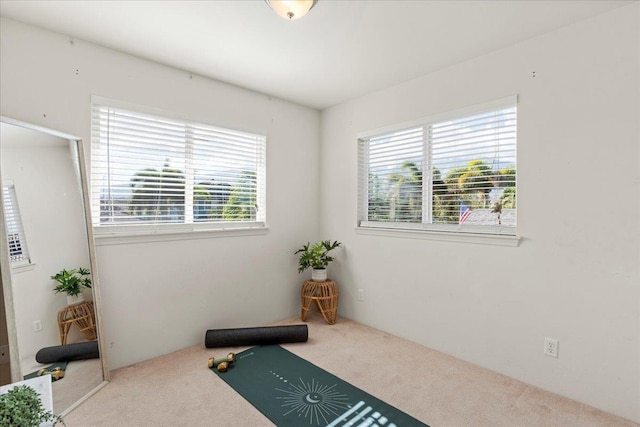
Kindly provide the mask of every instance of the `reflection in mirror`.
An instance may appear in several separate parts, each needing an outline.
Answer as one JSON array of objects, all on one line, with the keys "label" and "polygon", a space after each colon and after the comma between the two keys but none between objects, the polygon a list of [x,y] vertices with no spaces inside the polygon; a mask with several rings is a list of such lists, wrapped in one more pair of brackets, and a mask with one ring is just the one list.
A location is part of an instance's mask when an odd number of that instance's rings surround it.
[{"label": "reflection in mirror", "polygon": [[[1,124],[0,149],[5,227],[4,237],[8,242],[10,273],[10,284],[3,283],[5,300],[9,294],[14,319],[7,319],[10,332],[15,331],[18,360],[10,363],[18,362],[20,377],[36,374],[44,368],[52,372],[56,365],[64,370],[64,376],[52,374],[54,410],[56,414],[64,413],[103,382],[106,369],[99,357],[97,335],[99,325],[94,307],[96,279],[91,274],[95,265],[92,237],[88,233],[79,159],[79,141],[58,136],[23,124],[8,123],[4,120]],[[69,349],[78,347],[79,342],[96,351],[67,353]],[[49,358],[81,360],[62,360],[54,365]],[[43,356],[42,348],[54,352]]]}]

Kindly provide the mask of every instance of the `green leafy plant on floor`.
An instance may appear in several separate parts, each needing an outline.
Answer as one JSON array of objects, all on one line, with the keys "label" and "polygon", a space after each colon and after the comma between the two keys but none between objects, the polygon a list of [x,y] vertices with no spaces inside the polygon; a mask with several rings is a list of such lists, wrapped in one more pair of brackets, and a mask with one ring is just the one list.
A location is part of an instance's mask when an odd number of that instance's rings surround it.
[{"label": "green leafy plant on floor", "polygon": [[54,426],[58,423],[65,425],[63,418],[48,411],[42,405],[41,400],[36,390],[27,385],[21,385],[13,388],[6,393],[0,396],[0,426],[19,427],[36,427],[45,422],[49,422]]},{"label": "green leafy plant on floor", "polygon": [[83,288],[91,288],[91,280],[89,276],[90,272],[88,269],[82,268],[68,270],[64,269],[50,277],[59,283],[53,290],[57,293],[65,293],[71,296],[76,296],[82,292]]},{"label": "green leafy plant on floor", "polygon": [[341,243],[337,241],[331,242],[330,239],[316,243],[312,244],[308,243],[296,251],[295,254],[299,254],[299,263],[298,272],[301,273],[309,268],[316,269],[325,269],[334,258],[327,253],[341,246]]}]

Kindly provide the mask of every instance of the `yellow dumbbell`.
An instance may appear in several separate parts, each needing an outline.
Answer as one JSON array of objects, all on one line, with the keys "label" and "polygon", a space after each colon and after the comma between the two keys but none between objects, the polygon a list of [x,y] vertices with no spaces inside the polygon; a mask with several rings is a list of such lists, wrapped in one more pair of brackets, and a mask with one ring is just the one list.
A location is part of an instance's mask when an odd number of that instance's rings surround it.
[{"label": "yellow dumbbell", "polygon": [[37,374],[40,376],[46,375],[48,374],[52,376],[52,381],[56,381],[62,378],[64,378],[65,373],[64,372],[60,367],[56,367],[50,371],[45,368],[40,369]]},{"label": "yellow dumbbell", "polygon": [[209,358],[208,362],[208,366],[210,369],[214,367],[220,372],[225,372],[231,364],[235,362],[236,358],[235,353],[230,352],[225,358]]},{"label": "yellow dumbbell", "polygon": [[55,367],[51,373],[53,381],[56,381],[60,379],[64,378],[65,372],[59,367]]}]

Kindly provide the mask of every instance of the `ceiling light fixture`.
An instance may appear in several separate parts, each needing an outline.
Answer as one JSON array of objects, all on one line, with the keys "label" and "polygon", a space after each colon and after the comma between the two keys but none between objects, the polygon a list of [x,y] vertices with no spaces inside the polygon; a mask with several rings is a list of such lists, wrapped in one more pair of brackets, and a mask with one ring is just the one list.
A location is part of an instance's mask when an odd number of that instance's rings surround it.
[{"label": "ceiling light fixture", "polygon": [[299,19],[305,15],[314,7],[318,0],[264,0],[280,17],[290,20]]}]

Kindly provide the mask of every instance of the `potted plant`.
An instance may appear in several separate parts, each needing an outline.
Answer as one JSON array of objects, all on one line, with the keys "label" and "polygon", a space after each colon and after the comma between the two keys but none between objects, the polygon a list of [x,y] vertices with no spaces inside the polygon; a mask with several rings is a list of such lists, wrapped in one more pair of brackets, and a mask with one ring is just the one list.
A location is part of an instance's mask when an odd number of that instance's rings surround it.
[{"label": "potted plant", "polygon": [[84,288],[91,288],[91,280],[89,276],[90,272],[88,269],[82,268],[68,270],[64,269],[53,276],[50,277],[59,283],[53,290],[57,293],[67,293],[67,300],[69,305],[81,303],[85,300],[82,292]]},{"label": "potted plant", "polygon": [[326,269],[329,263],[335,259],[329,255],[329,252],[341,246],[341,243],[337,241],[331,242],[330,239],[312,244],[308,243],[296,251],[295,254],[299,254],[299,265],[298,272],[301,273],[307,269],[312,267],[312,280],[320,282],[325,281],[327,277]]},{"label": "potted plant", "polygon": [[0,395],[0,425],[4,426],[21,427],[37,427],[46,422],[51,423],[49,425],[55,426],[58,422],[65,425],[62,417],[54,414],[43,407],[40,397],[34,388],[27,385],[18,385],[9,390],[6,394]]}]

